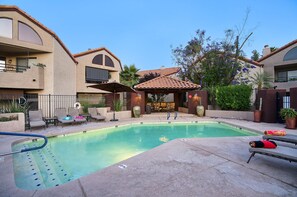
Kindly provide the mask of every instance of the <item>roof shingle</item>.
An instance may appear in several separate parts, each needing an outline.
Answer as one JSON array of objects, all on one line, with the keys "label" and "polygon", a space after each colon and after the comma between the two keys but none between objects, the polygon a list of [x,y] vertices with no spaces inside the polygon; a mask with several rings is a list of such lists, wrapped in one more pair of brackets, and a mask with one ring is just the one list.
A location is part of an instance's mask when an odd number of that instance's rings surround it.
[{"label": "roof shingle", "polygon": [[144,82],[133,87],[138,90],[149,89],[189,89],[196,89],[200,88],[200,85],[195,84],[191,82],[185,81],[166,76],[161,76],[145,82]]}]

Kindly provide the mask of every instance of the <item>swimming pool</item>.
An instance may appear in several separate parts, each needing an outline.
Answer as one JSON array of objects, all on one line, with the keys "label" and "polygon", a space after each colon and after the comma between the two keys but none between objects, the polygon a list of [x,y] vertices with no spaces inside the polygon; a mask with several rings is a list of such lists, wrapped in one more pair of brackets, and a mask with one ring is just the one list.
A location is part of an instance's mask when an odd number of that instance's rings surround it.
[{"label": "swimming pool", "polygon": [[[16,184],[19,188],[31,190],[32,189],[42,189],[60,185],[99,170],[153,148],[174,139],[179,138],[225,137],[236,136],[250,136],[258,134],[245,130],[237,128],[224,124],[213,122],[200,122],[198,123],[183,123],[143,124],[134,124],[103,129],[92,131],[59,136],[50,138],[47,146],[43,149],[14,155],[13,159],[15,180]],[[13,150],[19,150],[20,148],[36,146],[42,143],[42,139],[37,141],[23,142],[13,146]]]}]

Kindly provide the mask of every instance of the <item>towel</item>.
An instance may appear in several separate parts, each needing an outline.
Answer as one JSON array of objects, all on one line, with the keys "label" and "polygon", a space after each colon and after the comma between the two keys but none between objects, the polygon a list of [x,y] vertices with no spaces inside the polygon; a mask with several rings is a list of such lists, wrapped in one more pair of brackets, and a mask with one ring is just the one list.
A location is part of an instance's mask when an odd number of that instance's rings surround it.
[{"label": "towel", "polygon": [[84,119],[84,117],[82,116],[76,116],[75,119]]},{"label": "towel", "polygon": [[287,133],[283,130],[268,130],[264,131],[265,136],[266,135],[281,136],[285,136],[286,134]]},{"label": "towel", "polygon": [[62,119],[64,120],[69,120],[73,119],[69,116],[67,116]]},{"label": "towel", "polygon": [[273,141],[265,140],[261,140],[263,141],[253,141],[249,142],[249,145],[253,148],[269,148],[273,149],[277,147],[277,144]]}]

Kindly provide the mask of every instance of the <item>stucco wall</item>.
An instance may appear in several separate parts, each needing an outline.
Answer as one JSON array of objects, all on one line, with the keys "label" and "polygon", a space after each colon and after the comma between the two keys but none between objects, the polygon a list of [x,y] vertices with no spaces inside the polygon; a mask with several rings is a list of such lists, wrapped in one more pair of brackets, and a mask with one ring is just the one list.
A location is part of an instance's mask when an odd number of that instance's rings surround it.
[{"label": "stucco wall", "polygon": [[[110,71],[111,77],[112,78],[108,81],[115,81],[119,82],[119,74],[121,70],[121,67],[120,62],[106,51],[102,50],[97,52],[92,53],[82,56],[75,58],[78,62],[76,75],[77,77],[77,92],[82,93],[107,93],[107,92],[92,88],[87,88],[87,86],[92,85],[95,83],[86,83],[85,76],[85,68],[86,66],[103,69]],[[114,64],[114,67],[110,67],[102,65],[92,64],[92,61],[95,56],[100,54],[103,54],[103,64],[104,62],[105,55],[106,55],[111,58]]]},{"label": "stucco wall", "polygon": [[71,58],[65,51],[62,47],[56,40],[57,39],[53,39],[54,47],[54,63],[53,68],[54,68],[53,72],[54,76],[53,81],[53,90],[54,94],[59,95],[76,95],[76,64]]},{"label": "stucco wall", "polygon": [[[265,71],[275,78],[275,76],[274,67],[277,66],[284,65],[297,64],[297,60],[283,61],[283,59],[286,53],[293,48],[297,46],[297,44],[295,44],[291,46],[269,57],[260,62],[262,64],[264,64],[264,71]],[[283,88],[284,88],[288,91],[291,87],[296,87],[297,82],[295,81],[291,82],[286,82],[278,83],[274,83],[274,85],[276,85],[278,89]]]},{"label": "stucco wall", "polygon": [[[50,35],[38,26],[30,21],[30,20],[16,12],[12,11],[3,11],[1,12],[0,13],[0,17],[5,17],[13,19],[13,37],[12,39],[8,38],[0,37],[0,42],[4,42],[5,43],[23,47],[50,52],[52,52],[52,45],[53,47],[52,40],[52,36]],[[40,45],[27,42],[18,40],[18,21],[22,22],[28,25],[34,29],[39,35],[42,39],[43,45]]]}]

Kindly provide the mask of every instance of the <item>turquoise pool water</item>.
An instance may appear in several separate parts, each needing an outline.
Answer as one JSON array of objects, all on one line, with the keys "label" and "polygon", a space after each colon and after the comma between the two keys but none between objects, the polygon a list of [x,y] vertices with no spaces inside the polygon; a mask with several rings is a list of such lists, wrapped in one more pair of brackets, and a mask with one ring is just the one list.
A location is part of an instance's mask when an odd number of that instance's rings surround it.
[{"label": "turquoise pool water", "polygon": [[[60,185],[67,182],[86,175],[131,157],[160,145],[176,138],[193,138],[216,137],[239,136],[249,136],[257,134],[241,129],[229,126],[225,124],[213,123],[169,123],[156,125],[154,124],[135,124],[114,128],[100,129],[100,130],[55,137],[49,139],[48,145],[44,149],[14,155],[13,161],[14,165],[14,172],[16,184],[19,188],[31,190],[32,189],[42,189]],[[19,150],[19,148],[36,146],[44,141],[39,140],[34,142],[24,142],[13,146],[13,150]]]}]

